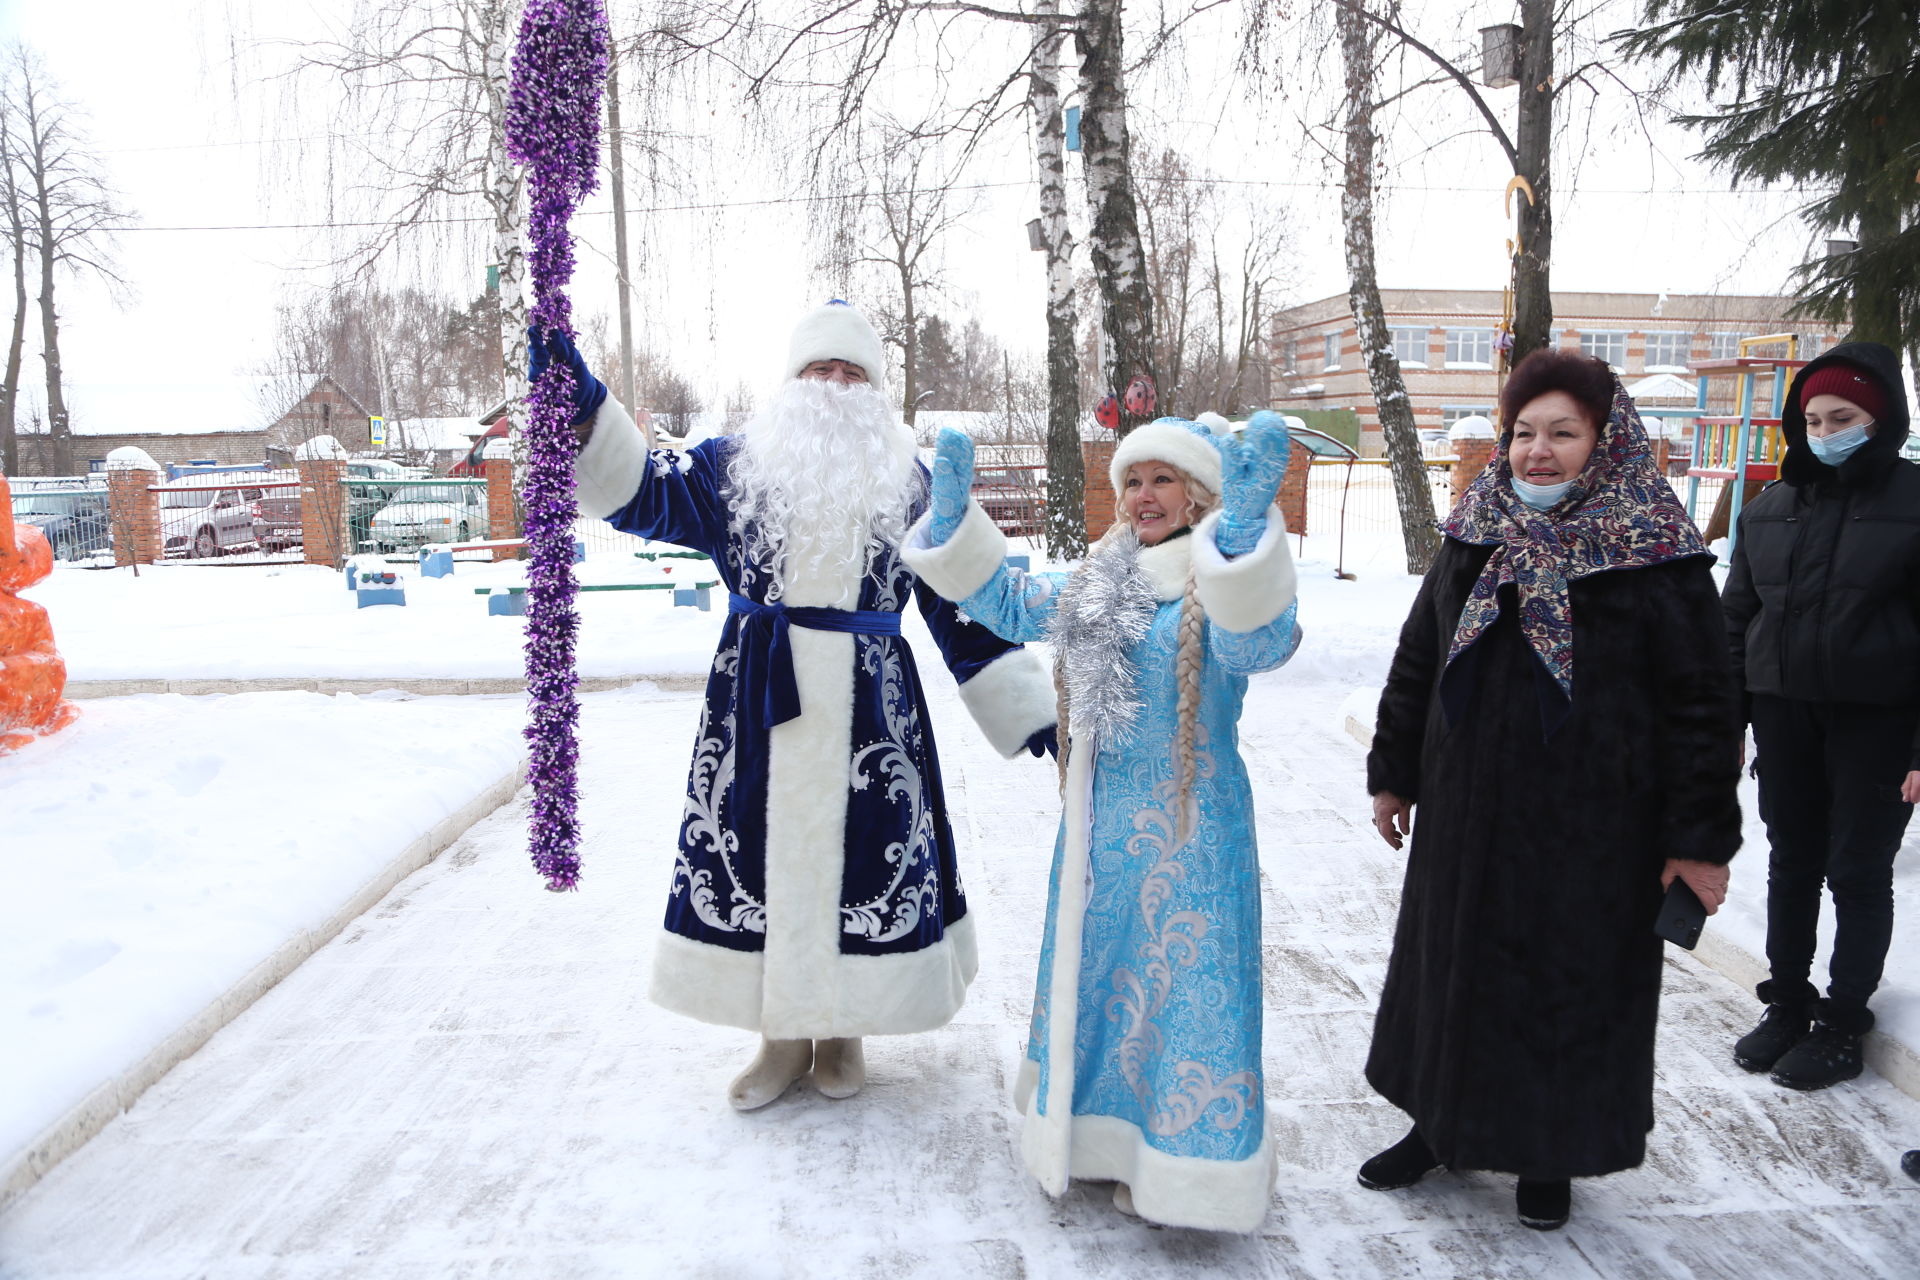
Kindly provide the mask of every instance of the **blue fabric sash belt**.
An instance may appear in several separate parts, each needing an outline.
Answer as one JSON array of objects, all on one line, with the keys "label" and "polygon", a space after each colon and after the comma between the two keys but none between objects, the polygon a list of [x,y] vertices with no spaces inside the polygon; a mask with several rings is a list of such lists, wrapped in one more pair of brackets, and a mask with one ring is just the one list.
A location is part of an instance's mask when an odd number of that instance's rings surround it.
[{"label": "blue fabric sash belt", "polygon": [[[797,718],[801,712],[788,629],[792,626],[837,633],[896,636],[901,634],[901,614],[888,611],[859,611],[822,607],[801,607],[756,602],[737,594],[729,594],[729,612],[742,616],[742,628],[768,628],[765,645],[742,643],[738,678],[743,699],[760,689],[759,722],[769,727]],[[756,654],[765,651],[768,669],[756,672]]]}]

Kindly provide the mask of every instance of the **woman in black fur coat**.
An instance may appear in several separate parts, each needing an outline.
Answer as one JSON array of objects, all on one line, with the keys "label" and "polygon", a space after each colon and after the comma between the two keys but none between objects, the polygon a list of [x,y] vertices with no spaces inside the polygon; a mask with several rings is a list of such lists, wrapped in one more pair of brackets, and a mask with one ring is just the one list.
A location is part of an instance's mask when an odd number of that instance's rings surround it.
[{"label": "woman in black fur coat", "polygon": [[1653,1049],[1664,953],[1654,927],[1665,885],[1681,876],[1712,912],[1724,897],[1728,862],[1739,845],[1739,711],[1708,550],[1654,465],[1637,413],[1606,364],[1575,353],[1537,352],[1515,369],[1502,395],[1502,446],[1446,522],[1446,538],[1405,623],[1380,704],[1367,772],[1377,829],[1396,848],[1412,834],[1398,925],[1366,1071],[1369,1082],[1415,1121],[1406,1139],[1362,1165],[1360,1182],[1373,1189],[1406,1187],[1437,1166],[1515,1173],[1520,1221],[1541,1230],[1562,1226],[1570,1211],[1570,1179],[1638,1166],[1653,1122]]}]

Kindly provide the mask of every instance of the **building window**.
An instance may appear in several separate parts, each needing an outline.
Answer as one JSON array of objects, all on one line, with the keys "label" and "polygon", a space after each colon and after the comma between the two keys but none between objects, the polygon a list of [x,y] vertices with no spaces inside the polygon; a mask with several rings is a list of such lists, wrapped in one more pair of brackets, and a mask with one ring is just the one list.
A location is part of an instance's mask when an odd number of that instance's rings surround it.
[{"label": "building window", "polygon": [[1623,331],[1585,331],[1580,335],[1581,349],[1587,355],[1606,362],[1616,368],[1624,367],[1626,360],[1627,333]]},{"label": "building window", "polygon": [[1492,329],[1447,329],[1446,334],[1445,357],[1447,367],[1486,369],[1492,368],[1493,334]]},{"label": "building window", "polygon": [[1646,336],[1645,367],[1650,371],[1683,369],[1690,364],[1693,334],[1687,333],[1662,332],[1648,332]]},{"label": "building window", "polygon": [[1710,357],[1715,360],[1736,358],[1739,353],[1738,344],[1743,335],[1736,332],[1715,332],[1710,335]]},{"label": "building window", "polygon": [[1299,363],[1299,339],[1295,337],[1287,339],[1283,346],[1284,368],[1290,372],[1297,371]]},{"label": "building window", "polygon": [[1452,405],[1441,407],[1441,424],[1443,428],[1450,428],[1463,418],[1474,416],[1478,416],[1493,420],[1495,411],[1491,405]]},{"label": "building window", "polygon": [[1400,364],[1404,367],[1426,367],[1428,356],[1428,330],[1423,327],[1396,327],[1390,328],[1393,349]]},{"label": "building window", "polygon": [[1323,370],[1331,371],[1339,368],[1339,356],[1340,336],[1338,332],[1326,334],[1324,341]]}]

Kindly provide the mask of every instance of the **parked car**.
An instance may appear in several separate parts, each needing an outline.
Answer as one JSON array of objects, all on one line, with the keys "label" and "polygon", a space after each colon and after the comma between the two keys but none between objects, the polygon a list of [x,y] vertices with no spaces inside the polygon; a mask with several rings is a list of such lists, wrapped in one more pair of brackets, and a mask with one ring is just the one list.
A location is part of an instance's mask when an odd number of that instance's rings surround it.
[{"label": "parked car", "polygon": [[409,469],[386,459],[356,459],[348,462],[346,470],[349,534],[348,553],[372,549],[374,540],[371,527],[375,515],[397,496],[401,482],[409,478]]},{"label": "parked car", "polygon": [[441,483],[437,484],[409,484],[395,488],[391,501],[372,516],[368,540],[381,552],[411,548],[431,543],[459,543],[484,534],[488,527],[485,485],[476,484]]},{"label": "parked car", "polygon": [[60,490],[16,492],[12,499],[12,518],[16,523],[37,526],[45,534],[57,559],[78,559],[111,546],[109,509],[104,491],[90,490]]},{"label": "parked car", "polygon": [[162,488],[159,493],[163,554],[168,557],[209,558],[254,545],[253,523],[255,506],[264,498],[259,487],[201,487]]},{"label": "parked car", "polygon": [[1044,512],[1045,471],[1032,467],[1004,468],[977,469],[972,486],[972,496],[1006,536],[1025,537],[1038,536],[1043,532]]},{"label": "parked car", "polygon": [[304,530],[300,492],[297,487],[279,487],[263,490],[263,497],[252,505],[252,524],[254,540],[263,552],[279,552],[304,545]]}]

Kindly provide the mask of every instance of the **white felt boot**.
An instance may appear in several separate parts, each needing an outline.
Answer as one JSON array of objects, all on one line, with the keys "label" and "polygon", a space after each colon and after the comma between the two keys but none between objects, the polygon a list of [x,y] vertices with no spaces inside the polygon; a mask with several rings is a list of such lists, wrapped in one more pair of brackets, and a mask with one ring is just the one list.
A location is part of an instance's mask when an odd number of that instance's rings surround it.
[{"label": "white felt boot", "polygon": [[855,1095],[864,1087],[865,1075],[862,1043],[859,1038],[821,1040],[814,1042],[812,1077],[816,1089],[827,1098],[842,1099]]},{"label": "white felt boot", "polygon": [[1135,1208],[1129,1184],[1122,1182],[1115,1182],[1112,1199],[1115,1207],[1123,1215],[1136,1218],[1140,1216]]},{"label": "white felt boot", "polygon": [[730,1084],[727,1097],[734,1108],[741,1111],[751,1111],[772,1103],[809,1070],[813,1056],[812,1042],[806,1039],[788,1040],[763,1039],[759,1052],[747,1069]]}]

